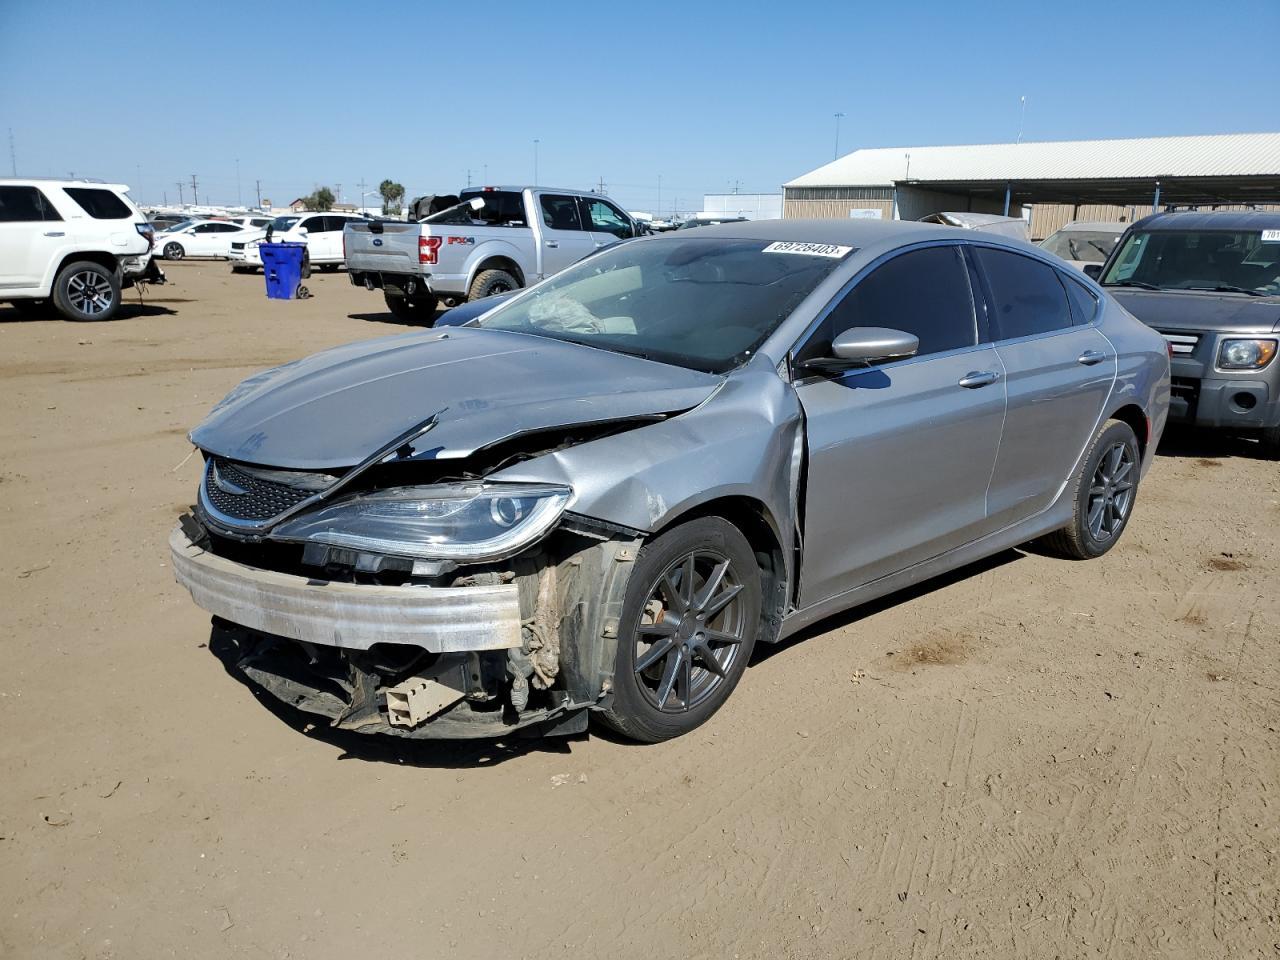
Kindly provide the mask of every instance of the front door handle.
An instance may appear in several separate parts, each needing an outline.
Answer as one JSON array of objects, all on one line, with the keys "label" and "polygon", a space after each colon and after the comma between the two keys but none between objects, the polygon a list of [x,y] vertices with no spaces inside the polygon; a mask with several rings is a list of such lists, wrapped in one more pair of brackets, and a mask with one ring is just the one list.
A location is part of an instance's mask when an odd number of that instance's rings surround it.
[{"label": "front door handle", "polygon": [[998,381],[1000,377],[1000,373],[993,371],[975,371],[967,374],[958,381],[958,385],[965,388],[972,389],[981,387],[992,384]]},{"label": "front door handle", "polygon": [[1106,359],[1106,355],[1100,351],[1092,350],[1087,350],[1078,357],[1078,363],[1089,366],[1099,363]]},{"label": "front door handle", "polygon": [[43,234],[46,237],[61,237],[65,236],[65,231],[48,231]]},{"label": "front door handle", "polygon": [[545,240],[545,246],[551,248],[559,248],[559,243],[555,240]]}]

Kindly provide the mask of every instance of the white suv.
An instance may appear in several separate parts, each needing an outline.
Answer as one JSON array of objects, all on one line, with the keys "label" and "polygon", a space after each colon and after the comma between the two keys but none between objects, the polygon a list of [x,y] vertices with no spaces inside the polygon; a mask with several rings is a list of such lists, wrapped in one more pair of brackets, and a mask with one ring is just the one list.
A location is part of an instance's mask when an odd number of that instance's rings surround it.
[{"label": "white suv", "polygon": [[0,299],[21,307],[35,301],[51,300],[62,315],[71,320],[109,320],[119,309],[122,289],[142,280],[164,282],[151,256],[154,228],[127,195],[127,186],[87,180],[0,178]]}]

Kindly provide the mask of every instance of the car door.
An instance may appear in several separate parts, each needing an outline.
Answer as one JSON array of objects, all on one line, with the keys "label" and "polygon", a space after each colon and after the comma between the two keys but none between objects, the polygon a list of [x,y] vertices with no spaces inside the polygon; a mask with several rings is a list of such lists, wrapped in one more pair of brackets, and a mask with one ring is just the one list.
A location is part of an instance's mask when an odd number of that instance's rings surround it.
[{"label": "car door", "polygon": [[[1002,526],[1033,516],[1050,505],[1071,473],[1075,463],[1094,432],[1116,377],[1117,360],[1114,348],[1093,322],[1098,302],[1091,292],[1042,259],[1005,249],[974,244],[970,250],[980,276],[996,350],[1005,372],[1008,407],[1000,450],[992,476],[988,502],[993,518]],[[1073,310],[1064,283],[1080,285],[1093,305],[1092,311]]]},{"label": "car door", "polygon": [[231,242],[235,239],[239,239],[244,232],[242,227],[233,223],[217,223],[208,225],[214,228],[207,234],[208,256],[227,257],[229,256]]},{"label": "car door", "polygon": [[588,198],[581,198],[584,221],[592,234],[595,249],[634,236],[634,226],[630,218],[612,203],[602,198]]},{"label": "car door", "polygon": [[[990,532],[985,496],[1000,442],[1005,399],[998,358],[981,325],[968,268],[957,242],[927,245],[891,255],[862,276],[832,307],[806,342],[793,355],[793,374],[806,422],[807,456],[800,604],[808,606],[940,554]],[[917,335],[921,343],[916,357],[834,375],[805,371],[805,360],[829,354],[831,339],[853,326],[889,327]]]},{"label": "car door", "polygon": [[61,217],[46,196],[36,186],[4,185],[0,187],[0,290],[32,288],[41,284],[51,262],[66,241],[66,228]]},{"label": "car door", "polygon": [[203,223],[192,227],[185,236],[183,243],[187,255],[203,257],[216,255],[218,244],[218,239],[215,235],[220,225],[213,223]]},{"label": "car door", "polygon": [[328,217],[319,215],[304,218],[294,229],[300,230],[305,229],[307,233],[305,240],[307,244],[309,257],[312,263],[322,262],[331,259],[329,242],[332,231],[329,230]]},{"label": "car door", "polygon": [[587,230],[577,198],[571,195],[540,193],[538,197],[542,225],[540,230],[542,237],[542,276],[551,276],[595,250],[595,241],[592,234]]}]

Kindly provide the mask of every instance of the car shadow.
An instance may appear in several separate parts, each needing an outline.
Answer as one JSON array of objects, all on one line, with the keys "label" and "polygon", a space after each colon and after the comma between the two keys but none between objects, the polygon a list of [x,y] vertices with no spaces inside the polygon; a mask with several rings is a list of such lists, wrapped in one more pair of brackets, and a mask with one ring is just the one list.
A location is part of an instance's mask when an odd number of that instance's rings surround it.
[{"label": "car shadow", "polygon": [[214,619],[207,648],[221,664],[227,674],[250,690],[262,706],[278,719],[303,736],[324,743],[341,751],[337,759],[428,768],[467,769],[490,767],[532,753],[570,754],[572,741],[586,739],[586,734],[533,736],[467,740],[424,740],[358,732],[329,726],[327,718],[307,713],[277,699],[236,668],[238,649],[235,639],[238,628]]},{"label": "car shadow", "polygon": [[[111,319],[103,321],[99,320],[68,321],[50,305],[43,305],[19,308],[10,306],[0,306],[0,323],[40,322],[75,323],[89,325],[100,323],[110,324],[133,319],[161,316],[176,315],[177,311],[167,306],[153,302],[134,303],[125,302]],[[171,300],[166,302],[173,303],[186,301]]]},{"label": "car shadow", "polygon": [[795,646],[820,635],[852,625],[885,610],[1022,559],[1031,551],[1027,549],[1016,548],[1005,550],[950,571],[823,619],[776,644],[756,644],[749,666],[761,663]]},{"label": "car shadow", "polygon": [[1215,430],[1179,425],[1167,426],[1157,449],[1157,455],[1163,457],[1212,459],[1230,457],[1238,457],[1257,460],[1267,460],[1257,439]]},{"label": "car shadow", "polygon": [[371,322],[377,322],[426,329],[434,327],[440,317],[448,312],[448,308],[438,308],[434,317],[430,323],[419,322],[400,318],[388,311],[353,313],[347,315],[349,319]]}]

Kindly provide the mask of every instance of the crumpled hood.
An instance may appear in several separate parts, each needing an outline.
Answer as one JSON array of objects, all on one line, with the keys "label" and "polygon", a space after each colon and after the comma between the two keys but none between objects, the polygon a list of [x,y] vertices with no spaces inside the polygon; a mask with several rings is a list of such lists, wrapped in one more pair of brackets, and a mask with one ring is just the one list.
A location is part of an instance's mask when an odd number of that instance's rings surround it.
[{"label": "crumpled hood", "polygon": [[253,376],[234,389],[189,436],[193,443],[209,453],[245,462],[290,469],[329,470],[352,466],[435,414],[437,424],[415,444],[415,458],[456,458],[522,433],[597,422],[676,413],[692,408],[708,397],[722,378],[718,376],[540,337],[467,327],[422,332],[348,344]]},{"label": "crumpled hood", "polygon": [[1110,286],[1105,288],[1122,306],[1145,324],[1161,329],[1175,330],[1269,333],[1280,328],[1280,298],[1254,298],[1236,294],[1204,292],[1164,292]]}]

